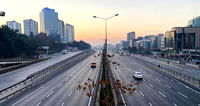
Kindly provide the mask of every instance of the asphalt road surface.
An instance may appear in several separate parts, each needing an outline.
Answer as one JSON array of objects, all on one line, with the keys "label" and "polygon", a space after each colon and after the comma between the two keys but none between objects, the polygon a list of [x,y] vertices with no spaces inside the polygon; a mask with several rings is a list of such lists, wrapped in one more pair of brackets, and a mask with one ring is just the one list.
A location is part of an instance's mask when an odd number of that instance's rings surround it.
[{"label": "asphalt road surface", "polygon": [[55,64],[59,62],[75,55],[81,52],[70,52],[66,54],[58,53],[57,53],[53,55],[51,55],[52,58],[48,60],[40,62],[24,67],[8,73],[2,74],[0,76],[0,90],[4,89],[19,82],[23,80],[29,75],[36,72],[41,70],[45,68]]},{"label": "asphalt road surface", "polygon": [[[138,82],[138,84],[136,87],[137,90],[129,96],[124,98],[126,102],[127,106],[200,106],[200,92],[199,92],[180,82],[175,79],[165,75],[160,72],[153,70],[140,61],[133,58],[129,56],[119,56],[118,54],[114,54],[116,55],[112,58],[112,61],[115,61],[121,65],[119,66],[114,64],[110,65],[116,78],[121,80],[124,85],[131,82]],[[143,76],[143,80],[137,80],[133,78],[133,73],[137,71],[142,72]]]},{"label": "asphalt road surface", "polygon": [[[94,81],[96,81],[98,72],[99,70],[101,58],[100,56],[95,57],[92,55],[87,58],[79,62],[77,60],[77,64],[68,69],[62,69],[65,70],[64,73],[61,74],[47,82],[30,90],[11,99],[4,102],[3,106],[89,106],[87,105],[91,103],[91,98],[87,96],[85,92],[81,90],[82,91],[77,90],[77,86],[81,84],[83,85],[88,78],[90,78]],[[95,69],[91,69],[90,65],[91,65],[92,61],[97,63],[97,67]]]}]

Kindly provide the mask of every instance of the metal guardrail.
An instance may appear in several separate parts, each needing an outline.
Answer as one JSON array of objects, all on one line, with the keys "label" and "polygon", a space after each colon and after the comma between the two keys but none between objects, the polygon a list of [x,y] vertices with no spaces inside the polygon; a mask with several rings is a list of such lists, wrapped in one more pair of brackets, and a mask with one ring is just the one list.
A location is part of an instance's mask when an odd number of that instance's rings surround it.
[{"label": "metal guardrail", "polygon": [[56,63],[56,64],[39,71],[28,76],[27,77],[26,79],[19,82],[18,83],[11,86],[0,91],[0,103],[1,103],[6,100],[23,91],[31,87],[39,84],[52,77],[58,73],[59,73],[64,70],[59,70],[59,71],[57,70],[65,66],[66,65],[68,65],[73,66],[71,65],[77,63],[77,61],[74,61],[74,57],[75,58],[79,60],[82,60],[88,56],[88,53],[91,53],[91,51],[84,51],[84,52],[77,54],[69,58],[58,63]]},{"label": "metal guardrail", "polygon": [[183,73],[179,72],[176,70],[162,65],[150,62],[136,57],[135,58],[144,62],[151,66],[151,68],[153,68],[157,70],[161,71],[173,77],[186,83],[200,89],[200,79],[194,78],[193,76],[187,75]]}]

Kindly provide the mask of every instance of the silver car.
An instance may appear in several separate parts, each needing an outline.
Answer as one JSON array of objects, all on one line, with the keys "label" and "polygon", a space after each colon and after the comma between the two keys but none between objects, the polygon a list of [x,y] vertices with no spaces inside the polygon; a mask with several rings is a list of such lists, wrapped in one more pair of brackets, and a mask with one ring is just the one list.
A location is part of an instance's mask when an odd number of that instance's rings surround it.
[{"label": "silver car", "polygon": [[136,79],[143,79],[142,73],[140,72],[134,72],[134,73],[133,77]]}]

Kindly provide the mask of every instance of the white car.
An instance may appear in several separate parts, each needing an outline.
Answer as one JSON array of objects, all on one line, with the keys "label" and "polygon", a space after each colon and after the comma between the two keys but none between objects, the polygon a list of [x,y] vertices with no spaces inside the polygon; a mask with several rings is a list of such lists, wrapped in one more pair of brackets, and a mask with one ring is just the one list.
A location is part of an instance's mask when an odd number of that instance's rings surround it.
[{"label": "white car", "polygon": [[62,52],[61,50],[62,54],[67,54],[67,50],[62,50]]},{"label": "white car", "polygon": [[140,72],[134,72],[134,73],[133,77],[136,79],[143,79],[142,73]]}]

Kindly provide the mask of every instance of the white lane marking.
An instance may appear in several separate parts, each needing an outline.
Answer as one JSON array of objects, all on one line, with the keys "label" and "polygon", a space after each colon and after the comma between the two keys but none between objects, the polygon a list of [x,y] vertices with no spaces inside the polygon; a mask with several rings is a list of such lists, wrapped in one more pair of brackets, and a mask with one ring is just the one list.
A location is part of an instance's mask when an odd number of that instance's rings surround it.
[{"label": "white lane marking", "polygon": [[127,106],[124,98],[122,94],[121,90],[119,90],[124,104],[124,106]]},{"label": "white lane marking", "polygon": [[63,84],[62,82],[57,88],[61,87]]},{"label": "white lane marking", "polygon": [[10,106],[13,106],[25,99],[29,96],[41,89],[43,86],[41,86],[41,87],[37,89],[28,95],[19,100]]},{"label": "white lane marking", "polygon": [[166,97],[162,92],[158,91],[158,93],[162,95],[164,97]]},{"label": "white lane marking", "polygon": [[185,98],[189,98],[188,97],[180,92],[176,92]]},{"label": "white lane marking", "polygon": [[38,106],[42,103],[40,101],[36,106]]},{"label": "white lane marking", "polygon": [[61,106],[64,106],[64,104],[63,102]]},{"label": "white lane marking", "polygon": [[158,80],[157,78],[156,81],[160,82],[159,78]]},{"label": "white lane marking", "polygon": [[150,101],[149,104],[151,106],[153,106]]},{"label": "white lane marking", "polygon": [[53,91],[46,96],[48,97],[55,92]]},{"label": "white lane marking", "polygon": [[69,96],[74,92],[72,91],[67,95]]},{"label": "white lane marking", "polygon": [[177,104],[173,103],[174,106],[179,106]]},{"label": "white lane marking", "polygon": [[[90,96],[88,104],[88,106],[90,106],[91,100],[92,100],[92,96]],[[96,75],[95,82],[96,82],[98,76],[98,72]],[[93,95],[94,88],[92,89],[92,93]]]},{"label": "white lane marking", "polygon": [[[198,94],[200,94],[200,92],[197,91],[193,89],[191,87],[188,87],[188,86],[177,80],[175,78],[171,77],[171,76],[167,75],[169,78],[172,78],[170,79],[172,81],[174,80],[180,83],[181,85],[185,86],[187,88]],[[172,80],[172,79],[174,79]]]},{"label": "white lane marking", "polygon": [[171,88],[169,85],[165,84],[163,84],[169,88]]},{"label": "white lane marking", "polygon": [[139,91],[142,96],[143,96],[145,95],[141,92],[143,91]]},{"label": "white lane marking", "polygon": [[153,87],[153,85],[149,84],[149,86]]}]

